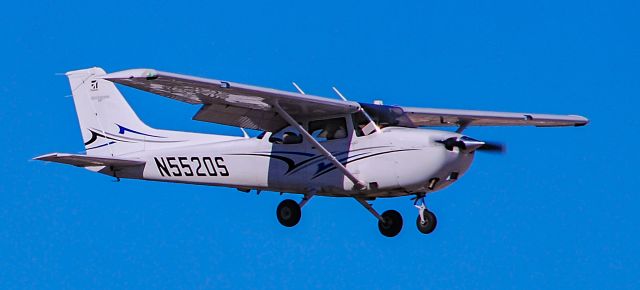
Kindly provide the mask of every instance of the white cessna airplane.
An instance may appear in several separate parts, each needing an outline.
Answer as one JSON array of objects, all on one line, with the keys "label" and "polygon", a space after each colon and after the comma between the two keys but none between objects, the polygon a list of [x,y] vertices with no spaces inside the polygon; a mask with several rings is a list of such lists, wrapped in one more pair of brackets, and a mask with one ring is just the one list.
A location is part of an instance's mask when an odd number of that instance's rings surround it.
[{"label": "white cessna airplane", "polygon": [[[290,199],[283,200],[276,210],[279,223],[288,227],[296,225],[301,217],[301,208],[314,196],[348,197],[356,200],[377,218],[380,233],[391,238],[399,233],[403,224],[402,216],[394,209],[379,214],[368,201],[378,198],[413,196],[419,212],[416,223],[420,232],[427,234],[434,230],[437,222],[434,214],[426,209],[424,198],[426,194],[443,189],[458,180],[471,165],[476,151],[502,151],[503,146],[473,139],[461,133],[469,126],[583,126],[589,122],[586,118],[574,115],[556,115],[403,107],[347,101],[336,89],[342,100],[307,95],[301,90],[295,93],[212,79],[177,74],[148,69],[133,69],[108,74],[99,67],[67,72],[87,154],[50,153],[34,159],[73,165],[118,178],[126,178],[231,187],[242,191],[263,190],[304,195],[299,203]],[[265,131],[255,138],[226,136],[154,129],[141,121],[119,92],[114,82],[201,107],[192,119]],[[422,129],[418,127],[457,127],[456,132]]]}]

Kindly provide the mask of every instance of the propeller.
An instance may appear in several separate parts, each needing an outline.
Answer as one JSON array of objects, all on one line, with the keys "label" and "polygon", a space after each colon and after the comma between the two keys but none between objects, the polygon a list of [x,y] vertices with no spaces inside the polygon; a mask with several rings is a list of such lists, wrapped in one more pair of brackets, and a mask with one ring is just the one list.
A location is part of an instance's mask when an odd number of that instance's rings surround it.
[{"label": "propeller", "polygon": [[506,147],[505,145],[501,143],[491,142],[484,142],[485,144],[481,146],[477,149],[476,150],[482,151],[490,153],[505,153],[506,151]]},{"label": "propeller", "polygon": [[446,149],[450,151],[452,151],[454,147],[458,147],[463,150],[466,149],[466,144],[463,143],[465,142],[460,141],[456,138],[454,137],[449,138],[444,140],[437,140],[434,142],[443,144]]},{"label": "propeller", "polygon": [[503,153],[506,151],[506,147],[504,144],[493,142],[489,142],[476,140],[465,136],[459,138],[455,137],[448,138],[444,140],[440,140],[434,141],[444,145],[445,149],[452,151],[454,147],[458,147],[461,150],[478,151],[482,151],[490,153]]}]

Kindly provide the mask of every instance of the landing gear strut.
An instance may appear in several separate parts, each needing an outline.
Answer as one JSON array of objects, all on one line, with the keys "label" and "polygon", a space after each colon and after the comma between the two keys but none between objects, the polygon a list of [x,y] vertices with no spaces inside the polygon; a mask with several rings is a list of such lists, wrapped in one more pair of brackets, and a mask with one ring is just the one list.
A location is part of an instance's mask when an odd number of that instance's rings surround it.
[{"label": "landing gear strut", "polygon": [[378,219],[378,227],[380,231],[384,236],[389,237],[393,237],[397,235],[401,231],[403,224],[402,215],[401,217],[400,213],[394,210],[387,210],[381,215],[365,200],[361,198],[354,198]]},{"label": "landing gear strut", "polygon": [[437,223],[437,219],[434,213],[433,213],[427,209],[424,199],[424,194],[420,194],[415,199],[414,205],[419,211],[419,213],[416,222],[417,227],[420,232],[424,234],[429,234],[435,230]]}]

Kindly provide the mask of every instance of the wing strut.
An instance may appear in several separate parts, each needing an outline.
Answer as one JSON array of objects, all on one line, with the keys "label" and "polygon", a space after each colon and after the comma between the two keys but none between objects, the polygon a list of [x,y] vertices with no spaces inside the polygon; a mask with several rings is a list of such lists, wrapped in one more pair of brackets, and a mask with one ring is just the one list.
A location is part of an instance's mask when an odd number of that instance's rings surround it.
[{"label": "wing strut", "polygon": [[359,197],[354,197],[356,201],[357,201],[363,206],[371,213],[380,221],[384,223],[385,223],[385,221],[383,217],[374,209],[372,208],[374,207],[365,200]]},{"label": "wing strut", "polygon": [[278,114],[284,118],[289,124],[297,129],[307,141],[314,145],[315,150],[316,149],[330,161],[337,168],[342,171],[345,176],[351,180],[354,184],[356,189],[361,190],[367,186],[360,180],[356,177],[341,163],[325,148],[306,131],[298,122],[285,111],[281,107],[276,101],[274,107]]},{"label": "wing strut", "polygon": [[456,130],[456,134],[457,133],[461,134],[471,123],[473,121],[469,120],[464,120],[460,122],[459,125],[458,129]]}]

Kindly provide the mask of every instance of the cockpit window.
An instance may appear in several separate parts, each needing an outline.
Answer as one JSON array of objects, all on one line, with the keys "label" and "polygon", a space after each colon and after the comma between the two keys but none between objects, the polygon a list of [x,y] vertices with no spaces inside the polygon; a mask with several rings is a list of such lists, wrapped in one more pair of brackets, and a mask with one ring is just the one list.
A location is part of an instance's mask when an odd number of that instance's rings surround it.
[{"label": "cockpit window", "polygon": [[376,131],[376,126],[365,114],[361,109],[359,111],[351,115],[353,123],[354,130],[357,137],[369,135]]},{"label": "cockpit window", "polygon": [[364,103],[360,103],[361,106],[380,128],[392,126],[415,128],[416,127],[406,115],[402,108],[393,106],[370,104]]},{"label": "cockpit window", "polygon": [[345,117],[335,118],[330,119],[313,121],[309,122],[309,127],[308,131],[314,138],[320,142],[330,140],[346,138],[348,136],[346,122]]}]

